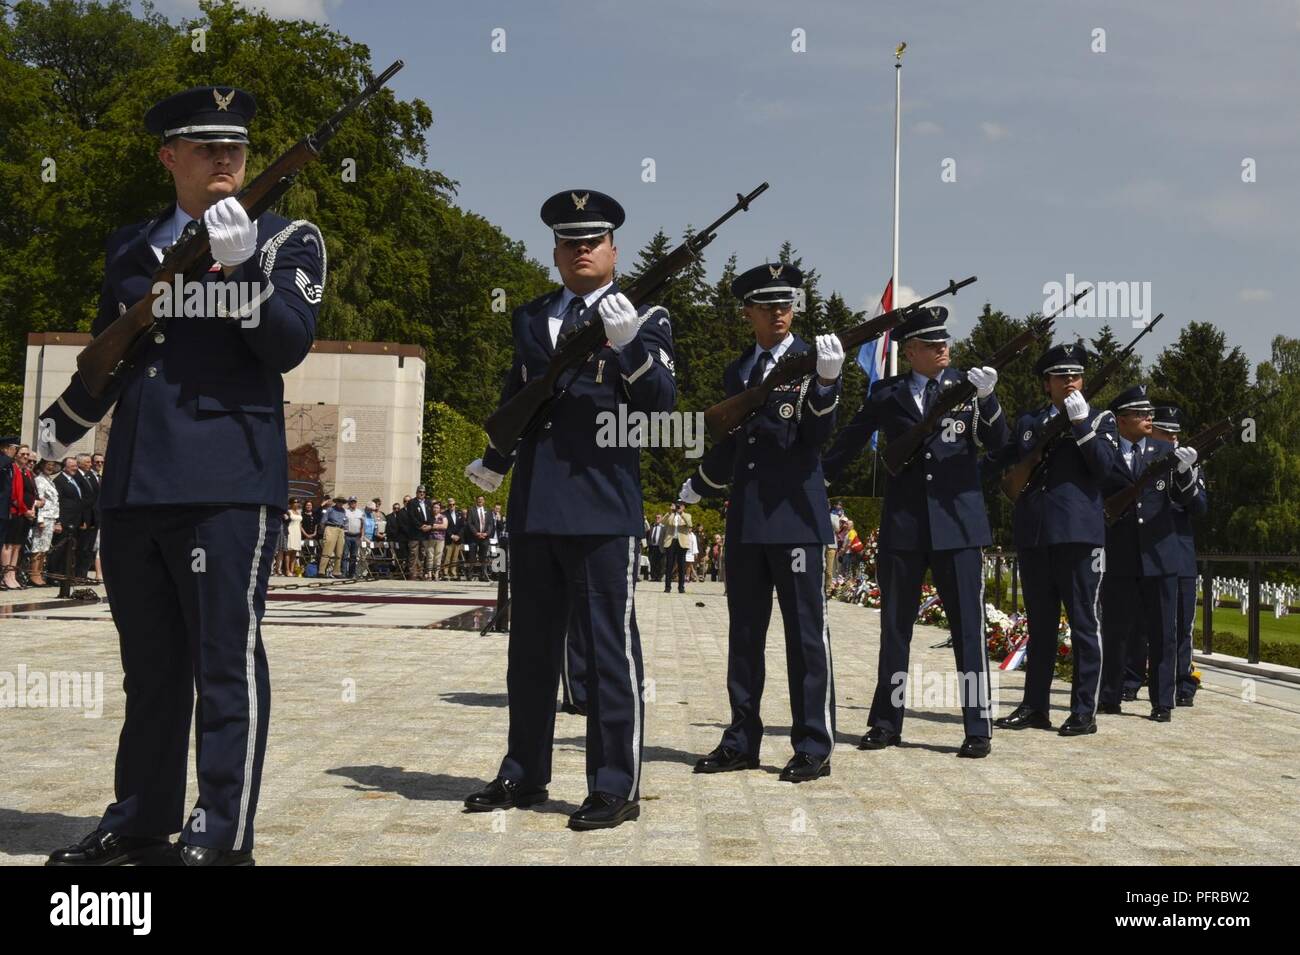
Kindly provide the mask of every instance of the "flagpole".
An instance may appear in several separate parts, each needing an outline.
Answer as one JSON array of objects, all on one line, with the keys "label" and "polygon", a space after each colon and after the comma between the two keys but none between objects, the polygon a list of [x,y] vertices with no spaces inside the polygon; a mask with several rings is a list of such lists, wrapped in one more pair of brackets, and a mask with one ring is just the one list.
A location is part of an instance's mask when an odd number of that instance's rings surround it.
[{"label": "flagpole", "polygon": [[[901,57],[907,45],[905,41],[896,48],[896,74],[896,102],[894,140],[895,144],[894,165],[893,222],[892,257],[892,277],[893,303],[895,307],[900,306],[899,261],[899,226],[901,159]],[[890,336],[889,373],[892,377],[898,373],[898,348],[896,340]]]}]

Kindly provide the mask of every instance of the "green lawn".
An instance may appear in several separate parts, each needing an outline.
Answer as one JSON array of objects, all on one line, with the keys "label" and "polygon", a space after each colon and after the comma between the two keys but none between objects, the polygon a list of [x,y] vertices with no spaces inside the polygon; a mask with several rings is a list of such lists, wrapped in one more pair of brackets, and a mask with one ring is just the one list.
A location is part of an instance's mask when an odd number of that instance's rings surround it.
[{"label": "green lawn", "polygon": [[[1300,643],[1300,614],[1292,613],[1277,620],[1270,609],[1265,609],[1260,613],[1260,642]],[[1247,634],[1248,617],[1242,614],[1238,608],[1228,608],[1220,606],[1214,610],[1212,622],[1214,631],[1234,634],[1245,638]],[[1202,628],[1202,619],[1198,607],[1198,616],[1194,630],[1194,641],[1200,646]]]},{"label": "green lawn", "polygon": [[[1291,613],[1279,619],[1274,617],[1271,609],[1264,609],[1260,615],[1260,642],[1300,643],[1300,613]],[[1242,614],[1237,607],[1221,606],[1215,609],[1213,616],[1213,627],[1216,632],[1225,632],[1246,638],[1248,617]],[[1198,601],[1198,614],[1193,633],[1194,642],[1199,648],[1202,638],[1202,619]],[[993,583],[991,579],[986,582],[986,597],[992,602]],[[1010,594],[1009,589],[1002,609],[1009,612]],[[1019,609],[1024,610],[1022,592],[1018,597]]]}]

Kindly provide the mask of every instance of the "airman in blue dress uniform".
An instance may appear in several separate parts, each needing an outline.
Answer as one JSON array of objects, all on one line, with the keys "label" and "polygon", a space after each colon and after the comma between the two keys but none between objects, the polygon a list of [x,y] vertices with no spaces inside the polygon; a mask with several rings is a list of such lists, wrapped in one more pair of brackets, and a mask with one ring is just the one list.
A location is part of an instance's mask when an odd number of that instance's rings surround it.
[{"label": "airman in blue dress uniform", "polygon": [[1105,568],[1106,533],[1103,506],[1103,483],[1112,471],[1118,451],[1114,415],[1109,411],[1090,408],[1083,393],[1085,350],[1073,342],[1050,347],[1034,365],[1050,403],[1039,410],[1021,415],[1013,430],[1013,442],[990,458],[1000,468],[1010,468],[1034,447],[1040,433],[1056,415],[1066,414],[1070,425],[1050,446],[1017,499],[1013,514],[1013,534],[1023,587],[1029,630],[1028,660],[1023,701],[1012,713],[995,721],[998,728],[1051,728],[1049,713],[1050,688],[1057,654],[1057,639],[1062,605],[1069,623],[1074,666],[1070,714],[1058,730],[1063,737],[1096,733],[1097,694],[1102,674],[1102,650],[1098,619],[1098,601]]},{"label": "airman in blue dress uniform", "polygon": [[1169,723],[1176,701],[1178,584],[1180,572],[1186,569],[1185,549],[1178,532],[1176,515],[1197,495],[1198,473],[1194,448],[1179,448],[1152,435],[1153,407],[1142,384],[1122,391],[1110,404],[1118,424],[1118,453],[1103,487],[1106,497],[1132,487],[1146,470],[1171,453],[1178,457],[1178,466],[1172,474],[1147,483],[1133,506],[1107,529],[1105,585],[1103,591],[1104,666],[1100,702],[1103,712],[1119,713],[1125,671],[1131,668],[1134,682],[1131,688],[1134,699],[1145,664],[1149,659],[1150,719]]},{"label": "airman in blue dress uniform", "polygon": [[[1192,518],[1204,515],[1209,510],[1203,463],[1197,467],[1196,492],[1185,504],[1175,505],[1174,520],[1181,547],[1178,575],[1178,588],[1176,690],[1176,706],[1191,707],[1200,682],[1193,675],[1193,642],[1197,595],[1197,562]],[[1152,435],[1178,446],[1184,417],[1181,409],[1171,404],[1159,404],[1155,406]]]},{"label": "airman in blue dress uniform", "polygon": [[896,333],[912,371],[876,381],[862,409],[839,435],[825,458],[826,474],[833,480],[864,449],[873,433],[881,430],[888,442],[920,423],[932,404],[946,389],[968,380],[976,389],[976,397],[954,409],[900,474],[888,477],[882,511],[878,555],[878,574],[881,591],[881,644],[876,688],[861,749],[880,749],[901,743],[910,646],[926,569],[931,570],[948,619],[959,676],[965,738],[958,755],[969,758],[985,757],[991,750],[992,720],[987,645],[984,635],[983,562],[981,549],[992,541],[980,480],[980,449],[998,450],[1008,442],[1007,420],[994,392],[998,372],[989,366],[963,372],[950,367],[946,306],[930,306],[898,326]]},{"label": "airman in blue dress uniform", "polygon": [[[816,374],[772,389],[765,404],[743,426],[709,449],[696,473],[683,484],[679,497],[689,505],[705,495],[722,496],[731,485],[726,521],[725,579],[729,618],[727,687],[733,713],[720,745],[696,763],[696,772],[711,773],[758,767],[763,731],[760,709],[765,676],[764,654],[774,588],[783,617],[792,715],[791,740],[795,753],[781,772],[781,780],[798,783],[830,775],[835,723],[832,663],[823,580],[826,546],[833,544],[819,451],[832,432],[842,383],[843,347],[835,335],[820,335],[816,341]],[[811,347],[790,331],[793,306],[803,282],[801,270],[787,264],[764,264],[739,275],[731,285],[755,331],[756,343],[727,367],[722,378],[727,398],[760,383],[782,359],[806,353]]]},{"label": "airman in blue dress uniform", "polygon": [[[155,219],[120,229],[108,240],[105,282],[92,331],[97,335],[149,289],[164,252],[195,219],[205,224],[215,264],[201,282],[241,282],[249,294],[234,307],[185,315],[174,301],[165,329],[154,334],[119,384],[101,492],[101,558],[109,603],[119,636],[127,706],[116,759],[116,796],[93,835],[50,856],[53,865],[107,865],[164,855],[184,865],[247,865],[253,863],[254,822],[267,735],[271,685],[259,626],[288,487],[282,375],[304,360],[313,343],[326,270],[325,244],[316,226],[267,213],[252,222],[235,196],[244,182],[248,128],[257,107],[251,94],[227,87],[202,87],[175,95],[151,108],[144,122],[161,139],[159,158],[176,180],[177,202]],[[195,722],[198,798],[187,818],[184,804],[190,716]],[[179,830],[180,841],[169,849],[166,836]]]},{"label": "airman in blue dress uniform", "polygon": [[545,202],[540,215],[555,235],[554,260],[565,285],[515,310],[513,317],[514,358],[502,395],[503,403],[548,367],[559,335],[596,309],[608,339],[579,369],[564,392],[549,405],[543,422],[523,437],[516,450],[489,448],[465,470],[468,477],[487,491],[495,490],[513,464],[509,509],[514,596],[508,652],[509,740],[497,778],[465,800],[468,811],[486,811],[537,804],[548,798],[557,691],[565,649],[565,633],[572,620],[586,656],[587,799],[568,822],[575,829],[610,828],[637,817],[644,727],[643,665],[633,599],[644,522],[638,441],[631,434],[613,442],[602,440],[602,421],[618,420],[620,407],[647,414],[672,410],[676,396],[671,323],[663,307],[635,308],[616,286],[614,232],[624,221],[624,210],[613,198],[592,189],[560,191]]}]

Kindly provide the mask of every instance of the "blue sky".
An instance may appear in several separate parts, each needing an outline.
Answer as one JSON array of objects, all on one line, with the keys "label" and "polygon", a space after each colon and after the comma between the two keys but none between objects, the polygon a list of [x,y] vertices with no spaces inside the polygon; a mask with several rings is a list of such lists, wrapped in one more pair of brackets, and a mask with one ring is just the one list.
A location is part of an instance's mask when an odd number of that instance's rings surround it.
[{"label": "blue sky", "polygon": [[[1113,2],[816,2],[800,5],[762,0],[450,3],[397,0],[264,0],[269,13],[318,19],[370,47],[378,66],[400,57],[408,63],[392,84],[400,96],[425,99],[436,118],[429,135],[430,164],[459,182],[459,204],[491,219],[549,266],[551,238],[537,216],[543,198],[570,186],[601,189],[619,198],[629,215],[617,243],[628,261],[659,226],[674,234],[719,215],[735,194],[767,179],[772,187],[747,214],[729,224],[707,254],[711,277],[734,250],[743,269],[770,259],[785,238],[856,308],[877,300],[890,270],[894,46],[904,39],[901,284],[923,293],[972,273],[981,281],[962,294],[951,327],[962,336],[986,300],[1018,316],[1043,307],[1048,282],[1149,282],[1153,309],[1169,313],[1142,350],[1149,359],[1189,320],[1212,320],[1256,361],[1266,358],[1273,335],[1299,333],[1288,304],[1300,239],[1300,2]],[[1089,336],[1102,320],[1074,317],[1057,327]],[[158,0],[164,14],[193,13],[191,0]],[[506,52],[491,52],[495,28],[505,29]],[[944,159],[955,161],[956,182],[940,181]],[[655,161],[656,182],[641,181],[645,158]],[[1245,159],[1254,159],[1256,182],[1241,181]],[[794,30],[804,30],[807,52],[793,52]],[[1105,52],[1093,52],[1096,29],[1105,30]],[[1132,334],[1128,317],[1120,317],[1119,335]]]}]

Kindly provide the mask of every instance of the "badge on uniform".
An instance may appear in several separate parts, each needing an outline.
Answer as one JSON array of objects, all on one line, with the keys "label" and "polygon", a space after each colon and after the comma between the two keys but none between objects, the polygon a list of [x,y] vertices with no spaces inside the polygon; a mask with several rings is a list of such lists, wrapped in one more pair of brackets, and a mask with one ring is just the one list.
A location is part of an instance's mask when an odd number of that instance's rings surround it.
[{"label": "badge on uniform", "polygon": [[1156,488],[1159,492],[1165,490],[1166,486],[1166,481],[1162,479],[1157,481]]},{"label": "badge on uniform", "polygon": [[964,420],[958,419],[953,422],[953,429],[955,433],[962,434],[966,429],[966,424]]},{"label": "badge on uniform", "polygon": [[310,276],[299,267],[295,271],[295,283],[305,300],[311,304],[319,304],[323,294],[323,285],[312,283]]},{"label": "badge on uniform", "polygon": [[659,348],[659,357],[662,364],[675,376],[675,367],[673,361],[664,348]]},{"label": "badge on uniform", "polygon": [[789,403],[784,403],[779,406],[778,411],[779,415],[786,420],[794,416],[794,406]]},{"label": "badge on uniform", "polygon": [[1028,442],[1032,439],[1033,435],[1032,430],[1026,430],[1023,435],[1022,438],[1023,441]]}]

